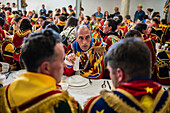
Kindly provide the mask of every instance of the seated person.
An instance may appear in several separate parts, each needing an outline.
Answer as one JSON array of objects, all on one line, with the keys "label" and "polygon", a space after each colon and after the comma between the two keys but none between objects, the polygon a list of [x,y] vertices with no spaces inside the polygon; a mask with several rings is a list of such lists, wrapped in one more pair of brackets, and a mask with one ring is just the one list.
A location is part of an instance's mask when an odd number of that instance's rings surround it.
[{"label": "seated person", "polygon": [[99,42],[93,38],[92,39],[91,32],[91,31],[89,27],[85,25],[81,25],[76,27],[76,40],[72,43],[68,45],[66,55],[66,61],[70,62],[71,64],[70,66],[70,64],[65,67],[65,75],[68,76],[74,75],[73,65],[76,59],[76,57],[80,57],[79,66],[80,64],[80,69],[84,69],[80,71],[80,75],[84,77],[91,78],[98,78],[98,79],[102,78],[103,74],[103,60],[105,49],[104,44],[101,42]]},{"label": "seated person", "polygon": [[144,113],[142,112],[149,113],[157,112],[164,113],[169,113],[170,111],[170,96],[167,90],[162,89],[162,86],[150,79],[151,73],[151,55],[149,50],[145,43],[140,40],[141,39],[135,38],[126,38],[128,39],[123,39],[120,41],[112,45],[107,53],[105,57],[105,62],[107,63],[107,67],[110,72],[110,77],[112,81],[112,82],[116,89],[114,89],[110,92],[105,90],[100,93],[100,95],[89,100],[84,109],[84,113],[100,113],[98,112],[107,113]]},{"label": "seated person", "polygon": [[107,51],[108,50],[110,46],[114,43],[119,41],[120,39],[118,37],[118,33],[114,31],[117,29],[117,25],[115,20],[109,19],[107,19],[104,23],[103,29],[103,33],[105,34],[103,37],[103,41],[107,44],[106,47]]},{"label": "seated person", "polygon": [[80,108],[78,103],[72,98],[74,97],[69,97],[69,96],[67,91],[62,91],[59,85],[58,84],[60,81],[63,74],[65,64],[64,61],[64,50],[62,46],[61,39],[58,33],[50,29],[47,29],[42,31],[31,34],[25,41],[22,49],[22,53],[21,57],[27,70],[27,72],[22,74],[13,82],[7,86],[0,88],[0,107],[1,105],[0,111],[1,113],[14,112],[40,113],[55,112],[59,113],[64,112],[70,113],[73,112],[73,113],[81,111],[81,108]]},{"label": "seated person", "polygon": [[156,64],[158,68],[158,73],[156,77],[155,76],[155,80],[159,82],[160,84],[165,85],[170,85],[170,68],[169,70],[170,65],[169,60],[170,62],[170,45],[167,49],[163,50],[162,49],[159,53],[158,51],[157,57]]},{"label": "seated person", "polygon": [[145,43],[148,47],[150,50],[152,57],[152,72],[153,70],[152,75],[154,73],[155,69],[156,54],[156,51],[155,44],[154,40],[153,40],[147,36],[148,32],[147,24],[143,23],[139,23],[135,26],[134,30],[135,29],[141,32],[142,33],[143,39]]},{"label": "seated person", "polygon": [[32,26],[30,20],[26,18],[22,19],[20,26],[20,30],[15,33],[13,38],[13,42],[12,43],[14,44],[15,48],[17,48],[21,46],[23,42],[24,38],[27,38],[31,32],[32,28]]},{"label": "seated person", "polygon": [[58,21],[57,25],[60,29],[60,34],[62,32],[65,25],[65,20],[67,19],[66,16],[62,15],[60,15],[58,19]]}]

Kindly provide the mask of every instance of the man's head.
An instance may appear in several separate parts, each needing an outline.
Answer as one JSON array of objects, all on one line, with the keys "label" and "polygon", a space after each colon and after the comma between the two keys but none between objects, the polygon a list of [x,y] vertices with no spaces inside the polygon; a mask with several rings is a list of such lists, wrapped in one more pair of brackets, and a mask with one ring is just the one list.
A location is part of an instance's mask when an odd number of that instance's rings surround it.
[{"label": "man's head", "polygon": [[46,20],[46,17],[43,15],[42,15],[38,18],[39,26],[42,26],[44,21]]},{"label": "man's head", "polygon": [[125,17],[125,21],[129,20],[130,19],[131,19],[130,15],[126,15]]},{"label": "man's head", "polygon": [[148,34],[148,29],[147,24],[143,23],[139,23],[135,26],[134,30],[135,29],[146,35]]},{"label": "man's head", "polygon": [[109,49],[105,57],[105,61],[107,64],[107,69],[108,69],[110,73],[110,77],[115,87],[123,83],[133,79],[145,78],[149,78],[151,74],[151,57],[150,52],[148,48],[144,42],[137,38],[126,38],[112,45]]},{"label": "man's head", "polygon": [[24,63],[25,67],[26,67],[27,71],[31,72],[40,73],[51,76],[59,83],[63,74],[65,64],[64,62],[64,58],[65,54],[64,53],[64,49],[61,42],[61,38],[60,38],[59,34],[51,29],[46,29],[32,34],[26,39],[22,48],[22,51],[21,58]]},{"label": "man's head", "polygon": [[158,25],[159,24],[159,20],[157,18],[153,18],[155,19],[152,19],[152,24],[154,24]]},{"label": "man's head", "polygon": [[84,21],[86,25],[88,22],[90,22],[90,17],[89,16],[85,16]]},{"label": "man's head", "polygon": [[72,5],[69,5],[68,7],[69,11],[72,10]]},{"label": "man's head", "polygon": [[102,12],[101,11],[101,7],[98,7],[97,10],[98,13]]},{"label": "man's head", "polygon": [[67,19],[65,15],[60,15],[58,18],[58,20],[63,22]]},{"label": "man's head", "polygon": [[116,32],[114,31],[118,28],[117,27],[115,20],[109,19],[107,19],[104,23],[103,29],[103,33],[108,34],[106,33],[112,32]]},{"label": "man's head", "polygon": [[10,7],[10,3],[8,1],[7,6],[8,7]]},{"label": "man's head", "polygon": [[16,4],[14,3],[12,3],[12,5],[14,8]]},{"label": "man's head", "polygon": [[134,37],[135,38],[139,38],[143,40],[142,33],[141,35],[140,31],[133,29],[135,30],[130,30],[125,34],[125,38],[129,38]]},{"label": "man's head", "polygon": [[143,7],[142,3],[141,5],[140,3],[137,7],[137,11],[141,11]]},{"label": "man's head", "polygon": [[42,3],[42,9],[46,8],[45,7],[44,3],[43,5]]},{"label": "man's head", "polygon": [[87,51],[90,47],[90,45],[92,38],[91,31],[89,27],[85,25],[79,25],[81,26],[77,26],[76,29],[76,40],[78,43],[80,47],[83,51]]},{"label": "man's head", "polygon": [[118,12],[120,10],[118,9],[120,8],[116,7],[114,8],[115,12]]}]

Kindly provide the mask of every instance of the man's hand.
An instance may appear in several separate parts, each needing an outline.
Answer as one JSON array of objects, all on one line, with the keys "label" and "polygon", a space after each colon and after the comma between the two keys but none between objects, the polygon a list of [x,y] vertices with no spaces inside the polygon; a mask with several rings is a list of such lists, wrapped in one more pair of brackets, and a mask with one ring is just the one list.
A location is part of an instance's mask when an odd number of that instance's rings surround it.
[{"label": "man's hand", "polygon": [[73,53],[69,54],[66,59],[66,60],[74,65],[76,59],[76,55]]}]

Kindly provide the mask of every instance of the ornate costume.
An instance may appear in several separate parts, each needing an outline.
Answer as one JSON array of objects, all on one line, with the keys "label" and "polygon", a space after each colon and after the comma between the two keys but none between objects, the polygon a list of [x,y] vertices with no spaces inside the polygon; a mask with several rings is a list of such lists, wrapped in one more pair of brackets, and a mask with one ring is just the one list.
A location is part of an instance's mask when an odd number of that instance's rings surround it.
[{"label": "ornate costume", "polygon": [[20,75],[18,79],[17,79],[9,85],[0,89],[0,112],[3,113],[30,113],[42,113],[52,112],[50,113],[59,112],[76,113],[82,112],[81,111],[81,109],[79,105],[74,99],[74,98],[69,96],[67,91],[62,91],[59,86],[56,85],[56,80],[50,76],[38,73],[27,72]]},{"label": "ornate costume", "polygon": [[24,37],[28,37],[28,36],[31,32],[31,30],[26,30],[22,32],[21,30],[20,30],[16,32],[13,39],[13,43],[15,47],[16,48],[21,46],[23,42],[24,38]]},{"label": "ornate costume", "polygon": [[118,37],[118,33],[116,32],[111,32],[106,35],[108,36],[105,36],[103,40],[107,45],[106,44],[106,49],[108,52],[109,47],[114,43],[119,41],[121,39],[119,38]]},{"label": "ornate costume", "polygon": [[153,76],[155,76],[155,73],[154,73],[155,69],[156,55],[155,43],[152,39],[147,37],[148,36],[143,35],[145,44],[147,45],[151,53],[152,59],[152,74],[154,74]]},{"label": "ornate costume", "polygon": [[62,32],[65,25],[65,22],[61,22],[57,23],[57,25],[60,29],[60,34]]},{"label": "ornate costume", "polygon": [[170,55],[170,51],[168,50],[163,50],[159,52],[157,56],[156,64],[158,68],[157,72],[158,71],[157,77],[155,78],[156,80],[157,81],[161,84],[166,85],[170,85],[170,76],[169,65]]},{"label": "ornate costume", "polygon": [[9,70],[13,70],[17,68],[16,61],[13,59],[14,47],[12,43],[13,42],[11,42],[7,40],[3,41],[3,42],[1,46],[1,54],[3,61],[9,64],[11,69]]},{"label": "ornate costume", "polygon": [[[90,48],[86,51],[82,51],[80,47],[79,46],[78,42],[74,41],[72,44],[68,45],[67,52],[66,51],[66,56],[72,53],[73,53],[78,57],[80,57],[81,62],[79,62],[80,66],[80,70],[81,68],[84,70],[80,71],[80,75],[84,77],[91,78],[102,78],[103,74],[103,60],[105,49],[104,45],[102,44],[104,43],[99,42],[96,40],[92,38],[90,45]],[[74,74],[73,65],[67,65],[65,68],[65,74],[66,76],[70,76]]]},{"label": "ornate costume", "polygon": [[123,84],[118,86],[117,88],[110,92],[108,91],[102,91],[100,95],[91,99],[90,100],[86,105],[84,109],[84,113],[156,113],[169,113],[170,111],[170,95],[168,92],[168,91],[163,90],[159,84],[149,79],[143,79],[139,80],[132,80],[127,82]]}]

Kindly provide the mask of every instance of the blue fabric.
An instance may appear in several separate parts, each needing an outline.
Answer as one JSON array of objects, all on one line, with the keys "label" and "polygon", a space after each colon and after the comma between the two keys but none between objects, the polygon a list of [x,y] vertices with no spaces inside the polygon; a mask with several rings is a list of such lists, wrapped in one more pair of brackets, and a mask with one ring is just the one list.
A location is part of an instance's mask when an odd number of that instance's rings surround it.
[{"label": "blue fabric", "polygon": [[96,113],[96,111],[101,112],[103,109],[104,111],[104,113],[118,113],[116,112],[111,108],[110,108],[104,100],[103,98],[100,98],[94,105],[91,110],[90,113]]},{"label": "blue fabric", "polygon": [[165,103],[168,98],[168,91],[165,91],[157,105],[153,113],[156,113],[154,112],[159,111],[159,109],[163,108],[162,107]]},{"label": "blue fabric", "polygon": [[132,101],[127,97],[123,94],[117,91],[111,91],[118,96],[122,99],[123,99],[124,103],[125,102],[132,107],[136,107],[134,108],[138,110],[142,112],[144,111]]},{"label": "blue fabric", "polygon": [[103,16],[103,14],[101,12],[99,15],[97,11],[95,14],[94,12],[95,17],[99,17],[102,18]]},{"label": "blue fabric", "polygon": [[42,10],[41,8],[40,12],[46,13],[46,9]]},{"label": "blue fabric", "polygon": [[137,19],[143,20],[143,18],[145,14],[145,13],[142,9],[140,12],[136,11],[135,14],[134,18],[139,18]]}]

